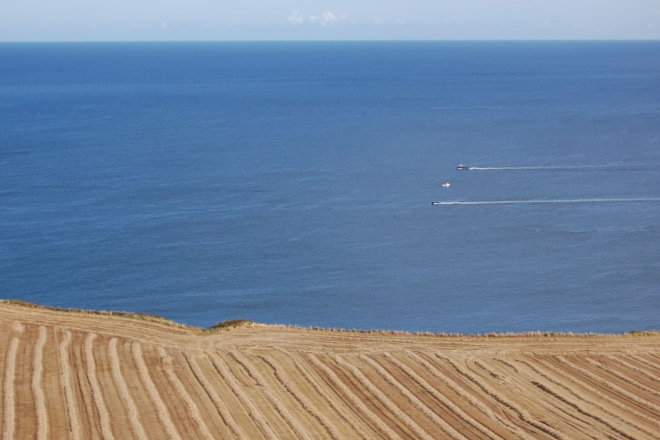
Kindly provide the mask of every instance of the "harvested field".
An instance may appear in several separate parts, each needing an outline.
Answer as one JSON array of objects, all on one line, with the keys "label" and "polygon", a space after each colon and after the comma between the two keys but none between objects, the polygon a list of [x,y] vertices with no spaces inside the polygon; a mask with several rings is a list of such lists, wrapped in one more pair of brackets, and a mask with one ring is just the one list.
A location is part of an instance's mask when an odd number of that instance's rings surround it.
[{"label": "harvested field", "polygon": [[238,321],[209,331],[178,325],[157,318],[54,310],[6,301],[0,303],[0,373],[2,377],[0,431],[3,439],[261,439],[412,439],[583,439],[660,439],[660,334],[651,332],[617,336],[597,335],[552,335],[448,336],[377,332],[351,332],[269,326]]}]

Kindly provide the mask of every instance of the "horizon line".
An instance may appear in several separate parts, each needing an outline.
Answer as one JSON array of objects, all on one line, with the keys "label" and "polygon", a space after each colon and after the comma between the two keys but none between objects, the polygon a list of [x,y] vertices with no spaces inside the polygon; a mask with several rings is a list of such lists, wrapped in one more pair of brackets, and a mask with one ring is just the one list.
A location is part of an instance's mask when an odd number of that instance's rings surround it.
[{"label": "horizon line", "polygon": [[518,42],[522,43],[529,42],[610,42],[660,42],[660,39],[636,39],[633,38],[629,39],[193,39],[171,40],[152,40],[146,39],[124,40],[118,39],[94,40],[0,40],[0,44],[27,44],[34,43],[38,44],[49,43],[253,43],[270,43],[287,42],[294,43],[298,42],[311,43],[356,42]]}]

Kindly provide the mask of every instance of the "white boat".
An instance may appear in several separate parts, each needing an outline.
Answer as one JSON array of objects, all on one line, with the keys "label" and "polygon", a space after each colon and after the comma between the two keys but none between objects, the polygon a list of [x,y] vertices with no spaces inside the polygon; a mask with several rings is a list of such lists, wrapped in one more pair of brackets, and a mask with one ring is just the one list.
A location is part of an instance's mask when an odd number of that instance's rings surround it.
[{"label": "white boat", "polygon": [[460,164],[455,168],[458,170],[469,170],[470,168],[469,166],[461,164]]},{"label": "white boat", "polygon": [[441,186],[444,188],[449,188],[451,186],[450,183],[446,182],[448,183],[443,183]]}]

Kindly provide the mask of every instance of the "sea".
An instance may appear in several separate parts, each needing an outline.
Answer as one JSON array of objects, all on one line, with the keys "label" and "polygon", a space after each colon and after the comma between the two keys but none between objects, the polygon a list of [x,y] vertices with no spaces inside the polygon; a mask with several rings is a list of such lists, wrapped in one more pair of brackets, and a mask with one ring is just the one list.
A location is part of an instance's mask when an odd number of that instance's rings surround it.
[{"label": "sea", "polygon": [[660,328],[660,42],[428,42],[0,43],[0,297],[59,307],[148,313],[204,328],[223,320],[241,318],[259,322],[337,328],[471,333],[545,331],[619,333]]}]

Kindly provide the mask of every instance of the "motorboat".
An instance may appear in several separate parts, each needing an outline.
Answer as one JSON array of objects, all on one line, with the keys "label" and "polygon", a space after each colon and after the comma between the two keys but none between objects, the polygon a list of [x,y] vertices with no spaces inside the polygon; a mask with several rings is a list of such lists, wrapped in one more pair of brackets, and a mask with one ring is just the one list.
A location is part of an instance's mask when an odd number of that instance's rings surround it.
[{"label": "motorboat", "polygon": [[470,168],[469,166],[461,164],[460,164],[455,168],[458,170],[469,170]]},{"label": "motorboat", "polygon": [[448,183],[443,183],[441,186],[444,188],[448,188],[452,185],[451,184],[447,182]]}]

